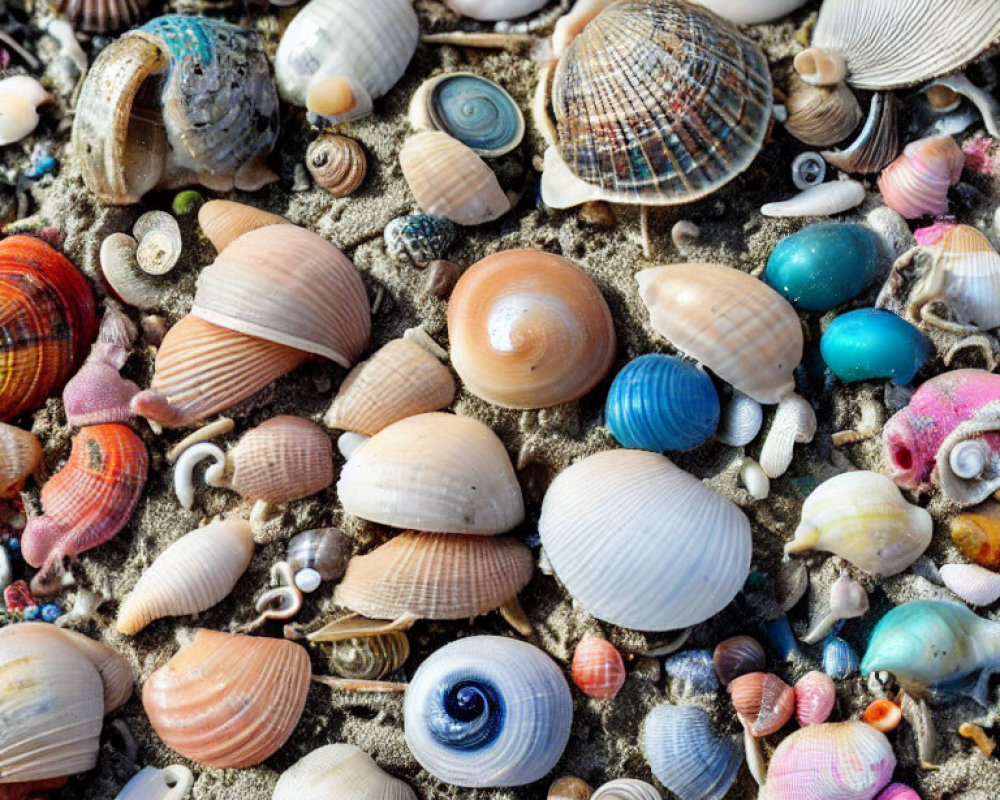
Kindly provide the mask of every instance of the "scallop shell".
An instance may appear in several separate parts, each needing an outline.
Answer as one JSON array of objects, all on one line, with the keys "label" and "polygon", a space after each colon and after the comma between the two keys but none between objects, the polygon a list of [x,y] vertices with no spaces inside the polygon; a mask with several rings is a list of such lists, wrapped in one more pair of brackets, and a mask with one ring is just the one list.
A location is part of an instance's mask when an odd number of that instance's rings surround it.
[{"label": "scallop shell", "polygon": [[198,223],[204,234],[215,247],[217,252],[222,252],[230,243],[244,234],[265,226],[290,223],[285,218],[241,203],[215,199],[205,203],[198,209]]},{"label": "scallop shell", "polygon": [[648,309],[653,328],[685,354],[703,364],[741,392],[762,403],[777,403],[794,389],[793,371],[802,357],[803,341],[801,324],[793,307],[778,293],[761,281],[733,268],[712,264],[680,264],[643,270],[636,274],[641,299]]},{"label": "scallop shell", "polygon": [[547,0],[444,0],[444,4],[453,11],[466,17],[473,19],[490,21],[515,19],[525,16],[541,9],[546,5]]},{"label": "scallop shell", "polygon": [[925,216],[940,216],[948,213],[948,189],[960,179],[964,164],[965,154],[951,136],[935,136],[911,142],[903,149],[903,154],[883,170],[879,178],[878,185],[886,205],[892,208],[909,220]]},{"label": "scallop shell", "polygon": [[474,264],[459,278],[448,304],[448,328],[452,362],[467,390],[496,405],[517,408],[544,408],[577,399],[592,389],[608,373],[615,354],[615,333],[610,311],[596,284],[571,261],[555,255],[533,250],[512,250],[496,253]]},{"label": "scallop shell", "polygon": [[871,102],[870,111],[863,129],[855,141],[843,150],[825,151],[821,154],[826,161],[844,172],[865,174],[877,172],[886,167],[897,155],[899,151],[898,110],[899,102],[893,94],[873,94]]},{"label": "scallop shell", "polygon": [[616,695],[624,683],[626,677],[624,663],[618,650],[608,641],[600,637],[586,636],[575,647],[572,660],[571,671],[573,682],[588,697],[610,699]]},{"label": "scallop shell", "polygon": [[358,189],[363,182],[367,171],[367,159],[364,150],[358,141],[340,134],[324,134],[312,142],[307,149],[305,159],[307,168],[318,186],[338,197],[348,196]]},{"label": "scallop shell", "polygon": [[703,6],[722,17],[740,25],[754,25],[775,20],[788,14],[805,4],[806,0],[756,0],[751,5],[740,0],[695,0],[696,4]]},{"label": "scallop shell", "polygon": [[17,497],[27,477],[36,470],[42,460],[42,448],[37,438],[31,433],[0,421],[0,500]]},{"label": "scallop shell", "polygon": [[132,591],[120,606],[115,626],[120,634],[135,634],[155,619],[198,613],[212,607],[228,596],[252,560],[254,544],[250,526],[241,520],[232,519],[219,521],[193,531],[180,538],[163,551],[142,575]]},{"label": "scallop shell", "polygon": [[757,640],[749,636],[741,635],[729,638],[719,643],[713,651],[713,663],[716,674],[721,684],[726,687],[736,678],[749,673],[763,671],[766,664],[765,654],[763,648]]},{"label": "scallop shell", "polygon": [[405,418],[383,429],[357,450],[345,466],[337,485],[337,492],[346,513],[397,528],[412,528],[425,531],[492,535],[512,529],[523,521],[524,509],[520,487],[504,445],[489,428],[476,420],[443,413],[428,413]]},{"label": "scallop shell", "polygon": [[733,705],[741,722],[753,737],[757,738],[770,735],[778,731],[791,719],[795,712],[796,696],[794,689],[786,684],[777,676],[770,673],[756,672],[740,676],[731,681],[728,688]]},{"label": "scallop shell", "polygon": [[787,200],[768,203],[761,207],[761,212],[764,216],[775,217],[800,217],[829,216],[842,213],[863,203],[866,197],[865,187],[859,182],[852,180],[838,180],[819,184],[810,188]]},{"label": "scallop shell", "polygon": [[108,33],[133,27],[142,21],[148,5],[148,0],[58,0],[53,6],[55,11],[70,21],[75,29],[91,33]]},{"label": "scallop shell", "polygon": [[658,454],[634,450],[615,450],[590,455],[560,473],[550,485],[543,502],[538,528],[544,550],[558,578],[592,615],[616,625],[650,631],[678,629],[704,621],[724,608],[742,587],[748,573],[751,553],[750,525],[737,506]]},{"label": "scallop shell", "polygon": [[530,581],[533,565],[530,550],[514,538],[407,532],[398,535],[366,555],[353,557],[333,596],[338,604],[370,618],[392,620],[408,614],[428,619],[468,619],[494,610],[513,598]]},{"label": "scallop shell", "polygon": [[194,777],[190,770],[182,765],[171,765],[163,769],[147,766],[134,776],[115,798],[115,800],[185,800],[193,785]]},{"label": "scallop shell", "polygon": [[642,780],[627,778],[611,780],[599,787],[591,796],[591,800],[662,800],[660,793],[650,784]]},{"label": "scallop shell", "polygon": [[382,770],[370,756],[354,745],[336,743],[315,749],[300,759],[282,773],[275,787],[271,800],[329,800],[333,798],[356,800],[417,800],[417,796],[407,784]]},{"label": "scallop shell", "polygon": [[787,114],[784,127],[795,139],[812,146],[829,146],[844,140],[855,130],[862,120],[863,112],[853,92],[841,82],[832,86],[817,86],[804,81],[792,74],[785,103]]},{"label": "scallop shell", "polygon": [[310,660],[305,649],[294,643],[277,639],[244,636],[199,629],[190,643],[184,646],[165,664],[151,674],[143,688],[143,706],[154,730],[164,743],[185,757],[209,766],[221,768],[245,767],[259,764],[278,750],[292,733],[304,708],[311,675]]},{"label": "scallop shell", "polygon": [[407,689],[404,710],[405,743],[421,766],[438,779],[460,787],[500,787],[525,785],[541,778],[555,766],[568,742],[572,718],[572,697],[561,670],[543,651],[523,641],[493,636],[471,636],[440,647],[418,667]]},{"label": "scallop shell", "polygon": [[813,670],[802,676],[794,685],[795,713],[797,720],[802,727],[826,722],[830,715],[836,703],[836,688],[831,678],[823,672]]},{"label": "scallop shell", "polygon": [[939,571],[940,577],[946,587],[963,600],[973,606],[988,606],[1000,599],[1000,574],[975,564],[944,564]]}]

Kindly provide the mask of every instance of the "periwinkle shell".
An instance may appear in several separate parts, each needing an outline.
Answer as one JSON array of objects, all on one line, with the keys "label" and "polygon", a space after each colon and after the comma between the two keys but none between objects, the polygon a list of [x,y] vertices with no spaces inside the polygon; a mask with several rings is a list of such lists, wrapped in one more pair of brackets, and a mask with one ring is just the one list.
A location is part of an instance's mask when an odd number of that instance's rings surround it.
[{"label": "periwinkle shell", "polygon": [[871,308],[852,311],[834,318],[821,338],[820,346],[822,357],[832,372],[845,383],[877,378],[888,378],[898,385],[908,384],[915,376],[929,356],[929,344],[918,329],[910,323],[885,310]]}]

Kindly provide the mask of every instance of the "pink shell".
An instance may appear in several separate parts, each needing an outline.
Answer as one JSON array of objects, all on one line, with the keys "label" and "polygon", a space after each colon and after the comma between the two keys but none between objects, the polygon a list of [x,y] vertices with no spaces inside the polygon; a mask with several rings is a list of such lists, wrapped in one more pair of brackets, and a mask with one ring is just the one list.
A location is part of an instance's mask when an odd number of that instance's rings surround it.
[{"label": "pink shell", "polygon": [[878,794],[875,800],[921,800],[919,794],[911,788],[901,783],[892,783]]},{"label": "pink shell", "polygon": [[836,691],[834,682],[828,675],[819,671],[811,671],[798,680],[794,686],[796,705],[796,719],[802,727],[826,722],[835,705],[836,699]]},{"label": "pink shell", "polygon": [[928,226],[916,229],[914,232],[914,236],[919,246],[932,246],[936,244],[951,231],[958,227],[957,224],[949,222],[936,222]]},{"label": "pink shell", "polygon": [[574,652],[571,669],[573,681],[581,691],[589,697],[612,699],[619,691],[625,680],[625,668],[621,655],[611,643],[601,638],[588,636],[579,642]]},{"label": "pink shell", "polygon": [[913,219],[925,216],[940,216],[948,213],[947,193],[949,188],[959,180],[964,164],[965,156],[958,144],[949,136],[937,136],[911,142],[899,157],[883,170],[878,182],[885,204],[906,218]]}]

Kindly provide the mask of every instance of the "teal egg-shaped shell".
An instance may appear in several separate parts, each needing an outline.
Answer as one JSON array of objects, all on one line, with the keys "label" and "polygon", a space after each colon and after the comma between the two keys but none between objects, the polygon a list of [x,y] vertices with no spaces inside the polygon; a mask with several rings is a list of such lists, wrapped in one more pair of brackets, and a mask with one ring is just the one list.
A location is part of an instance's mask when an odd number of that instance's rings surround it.
[{"label": "teal egg-shaped shell", "polygon": [[605,409],[606,423],[616,439],[627,448],[660,451],[686,450],[699,446],[714,434],[720,419],[720,402],[711,378],[702,370],[681,358],[659,354],[646,354],[630,362],[616,376],[609,391]]},{"label": "teal egg-shaped shell", "polygon": [[876,378],[888,378],[900,385],[909,384],[929,356],[928,342],[915,326],[890,312],[880,309],[860,309],[838,316],[832,321],[821,339],[820,348],[823,359],[831,371],[845,383]]},{"label": "teal egg-shaped shell", "polygon": [[874,232],[861,225],[842,223],[819,223],[805,228],[781,240],[771,253],[762,277],[765,282],[785,297],[794,307],[808,311],[826,311],[847,301],[871,286],[876,277],[879,259],[878,240]]}]

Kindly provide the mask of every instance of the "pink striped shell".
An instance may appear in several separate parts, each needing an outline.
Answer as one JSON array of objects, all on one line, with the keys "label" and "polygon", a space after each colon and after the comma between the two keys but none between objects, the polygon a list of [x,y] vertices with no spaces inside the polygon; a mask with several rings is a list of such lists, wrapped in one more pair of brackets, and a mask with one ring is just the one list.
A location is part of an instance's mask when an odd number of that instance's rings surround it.
[{"label": "pink striped shell", "polygon": [[964,165],[964,153],[951,136],[937,136],[918,140],[908,144],[901,155],[883,170],[878,182],[885,204],[906,218],[913,219],[925,216],[940,216],[948,213],[948,188],[958,182]]},{"label": "pink striped shell", "polygon": [[610,699],[616,695],[625,681],[625,667],[621,656],[617,649],[608,641],[599,637],[587,636],[578,643],[574,652],[571,670],[573,681],[581,691],[589,697]]},{"label": "pink striped shell", "polygon": [[820,671],[811,671],[798,680],[794,686],[796,706],[796,719],[802,727],[826,722],[836,703],[836,689],[833,680],[827,675]]}]

